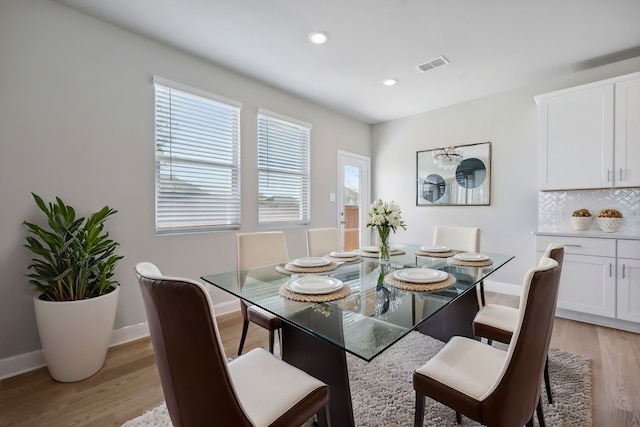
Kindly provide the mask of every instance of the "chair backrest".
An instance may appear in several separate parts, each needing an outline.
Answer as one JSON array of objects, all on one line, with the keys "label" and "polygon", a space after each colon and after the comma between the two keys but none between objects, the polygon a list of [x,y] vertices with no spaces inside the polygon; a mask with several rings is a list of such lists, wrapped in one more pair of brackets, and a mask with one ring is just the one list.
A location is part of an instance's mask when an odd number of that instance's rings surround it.
[{"label": "chair backrest", "polygon": [[326,255],[333,251],[340,251],[341,247],[340,242],[340,236],[337,228],[321,228],[319,229],[310,229],[306,230],[307,252],[308,256],[315,257]]},{"label": "chair backrest", "polygon": [[528,271],[523,282],[523,302],[516,325],[498,381],[480,399],[482,407],[482,424],[487,425],[524,425],[534,412],[541,392],[541,382],[553,327],[559,285],[560,273],[558,262],[550,258],[544,257],[537,266]]},{"label": "chair backrest", "polygon": [[434,231],[433,242],[434,245],[443,245],[448,247],[452,250],[470,252],[480,252],[480,228],[474,227],[440,226],[436,226]]},{"label": "chair backrest", "polygon": [[219,425],[253,426],[240,405],[227,367],[226,358],[215,319],[212,304],[208,293],[202,284],[188,279],[163,277],[157,267],[144,261],[136,266],[136,274],[143,297],[150,333],[162,386],[169,414],[174,426],[210,425],[213,417]]},{"label": "chair backrest", "polygon": [[240,233],[237,236],[237,260],[238,270],[243,270],[266,265],[285,262],[289,260],[285,237],[283,232],[279,231],[274,231],[270,232]]}]

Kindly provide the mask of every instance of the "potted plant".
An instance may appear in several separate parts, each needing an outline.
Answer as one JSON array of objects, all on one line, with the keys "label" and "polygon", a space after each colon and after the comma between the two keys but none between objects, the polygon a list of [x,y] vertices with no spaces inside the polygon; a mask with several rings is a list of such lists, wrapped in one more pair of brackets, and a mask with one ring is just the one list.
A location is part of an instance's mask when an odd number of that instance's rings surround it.
[{"label": "potted plant", "polygon": [[104,228],[105,221],[117,211],[106,206],[86,218],[76,218],[75,210],[56,197],[56,203],[46,203],[37,195],[32,193],[35,203],[46,218],[46,227],[29,221],[23,222],[28,231],[25,245],[35,256],[28,267],[31,273],[27,275],[37,291],[34,297],[34,305],[39,335],[45,359],[50,373],[55,380],[65,382],[79,381],[93,375],[103,366],[113,328],[119,292],[119,285],[113,278],[116,265],[123,256],[114,254],[118,243],[110,239]]},{"label": "potted plant", "polygon": [[599,213],[597,221],[598,226],[602,231],[607,232],[617,232],[621,227],[623,217],[620,211],[613,209],[604,209]]},{"label": "potted plant", "polygon": [[579,209],[573,212],[571,220],[572,227],[576,230],[586,230],[590,225],[592,220],[592,216],[589,210],[582,208],[584,209]]}]

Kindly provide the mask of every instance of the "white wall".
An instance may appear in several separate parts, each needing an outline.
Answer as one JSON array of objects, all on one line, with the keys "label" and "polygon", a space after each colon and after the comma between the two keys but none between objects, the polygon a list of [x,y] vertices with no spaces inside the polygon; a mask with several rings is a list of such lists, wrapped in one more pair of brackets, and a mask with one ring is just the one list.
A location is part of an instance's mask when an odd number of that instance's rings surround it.
[{"label": "white wall", "polygon": [[[431,243],[434,225],[480,226],[482,230],[481,251],[515,254],[516,258],[491,278],[495,281],[520,285],[524,274],[535,262],[534,232],[537,227],[538,198],[537,183],[538,160],[537,145],[537,111],[533,96],[539,94],[587,83],[640,70],[640,57],[539,83],[528,87],[381,124],[374,125],[372,135],[373,157],[372,167],[373,185],[373,198],[393,199],[400,204],[407,227],[407,231],[399,230],[395,237],[396,242]],[[483,207],[416,206],[416,151],[485,141],[492,142],[491,205]]]},{"label": "white wall", "polygon": [[[58,195],[85,216],[106,204],[120,211],[107,224],[112,237],[121,243],[120,252],[126,257],[120,263],[116,277],[122,285],[115,328],[120,328],[146,321],[138,286],[133,273],[134,265],[143,260],[155,262],[165,273],[197,279],[202,275],[232,270],[236,262],[235,231],[157,237],[154,232],[154,125],[152,76],[157,75],[242,102],[242,231],[257,231],[256,110],[260,107],[312,123],[311,227],[336,226],[336,205],[328,201],[330,192],[336,192],[336,151],[339,149],[370,156],[370,126],[181,52],[89,17],[49,0],[1,0],[0,9],[0,231],[0,360],[40,349],[32,305],[32,292],[25,276],[31,256],[23,246],[26,233],[21,223],[25,219],[35,220],[39,215],[29,193],[34,192],[49,200]],[[291,256],[301,256],[306,252],[303,227],[285,230]],[[217,291],[213,293],[214,303],[231,300],[226,294]]]}]

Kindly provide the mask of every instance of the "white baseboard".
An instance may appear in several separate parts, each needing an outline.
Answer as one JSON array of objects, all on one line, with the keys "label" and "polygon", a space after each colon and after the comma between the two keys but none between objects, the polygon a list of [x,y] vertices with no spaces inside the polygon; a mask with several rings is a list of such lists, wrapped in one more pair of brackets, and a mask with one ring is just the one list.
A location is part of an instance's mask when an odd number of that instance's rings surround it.
[{"label": "white baseboard", "polygon": [[[46,364],[42,350],[38,350],[6,358],[0,360],[0,380],[8,378],[44,367]],[[149,330],[147,322],[137,324],[124,327],[113,331],[109,344],[109,347],[117,346],[149,336]],[[215,316],[227,314],[240,310],[239,301],[231,301],[214,305]]]}]

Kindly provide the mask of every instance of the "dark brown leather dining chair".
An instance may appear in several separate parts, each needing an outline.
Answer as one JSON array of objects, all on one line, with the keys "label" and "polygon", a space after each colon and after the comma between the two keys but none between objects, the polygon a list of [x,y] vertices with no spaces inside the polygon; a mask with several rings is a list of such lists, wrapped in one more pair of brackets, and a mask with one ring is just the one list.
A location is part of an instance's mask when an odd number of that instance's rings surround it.
[{"label": "dark brown leather dining chair", "polygon": [[431,359],[413,373],[413,386],[416,392],[415,426],[423,426],[425,398],[427,396],[488,427],[533,426],[533,415],[537,407],[539,418],[543,422],[540,399],[542,375],[552,331],[557,299],[560,271],[557,261],[544,257],[539,265],[528,271],[523,281],[522,305],[508,350],[504,351],[476,340],[458,336],[454,337]]},{"label": "dark brown leather dining chair", "polygon": [[[490,344],[494,341],[500,342],[506,344],[510,343],[516,324],[518,317],[518,312],[521,307],[517,308],[494,304],[487,304],[477,313],[474,319],[473,324],[474,336],[481,338],[486,338]],[[541,259],[548,257],[558,262],[560,273],[562,270],[564,252],[564,248],[560,243],[552,242],[548,246]],[[544,371],[544,380],[547,397],[549,404],[553,404],[553,400],[548,369],[548,356],[546,359]]]},{"label": "dark brown leather dining chair", "polygon": [[169,415],[174,426],[260,426],[283,427],[300,426],[320,412],[329,426],[329,389],[326,384],[281,360],[262,348],[255,349],[228,363],[223,349],[209,294],[202,284],[188,279],[162,276],[157,266],[144,261],[136,266],[136,274],[142,294],[158,369]]}]

